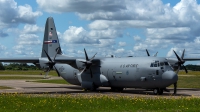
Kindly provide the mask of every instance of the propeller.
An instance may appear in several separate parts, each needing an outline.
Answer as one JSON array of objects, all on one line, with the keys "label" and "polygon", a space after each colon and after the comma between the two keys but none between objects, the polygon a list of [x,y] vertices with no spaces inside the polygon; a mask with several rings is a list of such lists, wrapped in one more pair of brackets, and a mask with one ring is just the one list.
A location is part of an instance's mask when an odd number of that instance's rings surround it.
[{"label": "propeller", "polygon": [[84,61],[79,61],[85,64],[85,68],[80,72],[80,76],[85,70],[90,69],[90,73],[92,79],[93,75],[92,71],[90,67],[93,65],[92,61],[97,53],[95,53],[95,55],[90,59],[89,59],[86,51],[84,47],[85,56],[86,60]]},{"label": "propeller", "polygon": [[183,64],[185,63],[185,60],[183,60],[184,55],[185,51],[185,50],[184,48],[181,58],[177,55],[177,53],[173,50],[178,60],[178,72],[181,66],[183,66],[185,70],[186,73],[188,73],[187,69],[186,68]]},{"label": "propeller", "polygon": [[[185,60],[183,60],[185,52],[185,49],[184,49],[182,54],[181,57],[181,59],[177,54],[174,50],[173,50],[178,60],[177,64],[178,62],[178,68],[177,73],[182,65],[183,66],[185,70],[186,73],[188,73],[188,72],[185,66],[184,67]],[[177,83],[178,82],[174,83],[174,94],[176,94],[177,90]]]},{"label": "propeller", "polygon": [[[150,55],[147,49],[146,50],[147,56],[151,56]],[[155,55],[154,53],[154,57],[157,57],[158,52],[157,51]]]},{"label": "propeller", "polygon": [[146,50],[147,56],[151,56],[150,55],[147,49]]},{"label": "propeller", "polygon": [[55,67],[56,61],[55,63],[55,59],[58,53],[58,49],[57,51],[53,59],[53,61],[45,50],[44,51],[49,61],[45,64],[48,64],[49,65],[49,69],[48,69],[46,74],[45,77],[46,77],[51,69],[55,68],[55,69],[59,77],[60,77],[60,75],[56,67]]}]

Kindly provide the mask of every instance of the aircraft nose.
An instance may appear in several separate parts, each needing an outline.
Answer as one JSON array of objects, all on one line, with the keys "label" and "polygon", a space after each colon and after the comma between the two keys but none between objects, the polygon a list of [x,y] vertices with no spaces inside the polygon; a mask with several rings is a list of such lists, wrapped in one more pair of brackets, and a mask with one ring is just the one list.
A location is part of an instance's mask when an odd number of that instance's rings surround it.
[{"label": "aircraft nose", "polygon": [[176,73],[172,71],[166,71],[162,74],[162,78],[163,80],[166,84],[170,85],[177,82],[178,81],[178,77]]}]

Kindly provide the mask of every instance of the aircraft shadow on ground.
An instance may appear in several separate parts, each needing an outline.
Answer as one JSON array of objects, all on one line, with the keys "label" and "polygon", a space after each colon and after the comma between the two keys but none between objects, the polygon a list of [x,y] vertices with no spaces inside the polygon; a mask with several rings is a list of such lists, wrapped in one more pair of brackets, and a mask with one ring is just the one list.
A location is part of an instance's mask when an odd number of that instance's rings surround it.
[{"label": "aircraft shadow on ground", "polygon": [[[87,90],[89,91],[85,91],[79,86],[63,86],[61,87],[24,87],[24,89],[43,88],[53,88],[51,89],[55,88],[58,89],[58,88],[62,89],[66,88],[68,90],[55,91],[51,90],[53,91],[45,92],[47,91],[41,92],[25,92],[25,94],[79,94],[77,93],[85,94],[89,93],[98,94],[123,94],[121,95],[127,94],[132,95],[130,94],[135,95],[133,94],[140,95],[152,95],[152,96],[154,95],[152,91],[153,90],[137,89],[126,89],[120,92],[121,91],[112,91],[108,88],[98,88],[97,90],[93,91]],[[165,92],[161,95],[160,96],[193,96],[189,94],[179,93],[179,91],[184,91],[182,90],[191,91],[199,91],[199,89],[189,89],[179,88],[181,89],[177,89],[177,94],[175,95],[173,93],[173,89],[168,89],[171,91],[169,92]]]}]

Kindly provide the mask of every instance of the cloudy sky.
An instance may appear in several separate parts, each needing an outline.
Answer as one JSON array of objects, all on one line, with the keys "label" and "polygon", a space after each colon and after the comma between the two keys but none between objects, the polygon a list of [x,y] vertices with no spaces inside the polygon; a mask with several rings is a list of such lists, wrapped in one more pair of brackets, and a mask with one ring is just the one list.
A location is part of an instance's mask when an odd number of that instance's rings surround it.
[{"label": "cloudy sky", "polygon": [[59,37],[62,50],[67,56],[84,56],[83,51],[85,47],[90,57],[97,52],[97,56],[107,56],[112,54],[118,57],[130,56],[146,56],[145,49],[148,49],[151,55],[154,55],[158,50],[158,56],[165,57],[174,57],[172,50],[176,50],[179,55],[186,48],[186,53],[185,57],[200,57],[200,0],[34,0],[0,0],[0,49],[1,57],[37,57],[41,56],[43,35],[46,19],[49,16],[53,17]]}]

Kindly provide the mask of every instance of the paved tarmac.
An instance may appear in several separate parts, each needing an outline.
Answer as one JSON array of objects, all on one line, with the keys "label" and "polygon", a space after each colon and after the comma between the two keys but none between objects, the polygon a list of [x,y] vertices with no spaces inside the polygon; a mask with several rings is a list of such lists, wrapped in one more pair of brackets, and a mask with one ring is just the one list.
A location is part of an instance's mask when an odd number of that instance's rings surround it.
[{"label": "paved tarmac", "polygon": [[[127,88],[122,92],[111,92],[109,87],[101,87],[99,88],[95,91],[83,91],[83,90],[80,86],[61,84],[42,83],[32,82],[28,82],[25,80],[0,80],[0,86],[5,86],[14,88],[12,89],[0,89],[0,93],[15,93],[34,94],[46,94],[44,93],[53,94],[60,94],[83,95],[103,94],[108,95],[122,95],[134,96],[138,96],[147,97],[145,96],[152,97],[157,97],[158,95],[153,95],[153,92],[142,89]],[[186,89],[178,88],[177,93],[176,95],[173,95],[173,88],[170,89],[171,92],[164,92],[163,95],[159,95],[160,96],[170,97],[173,96],[177,97],[178,96],[188,96],[199,97],[200,99],[200,89],[192,89],[190,88]]]}]

